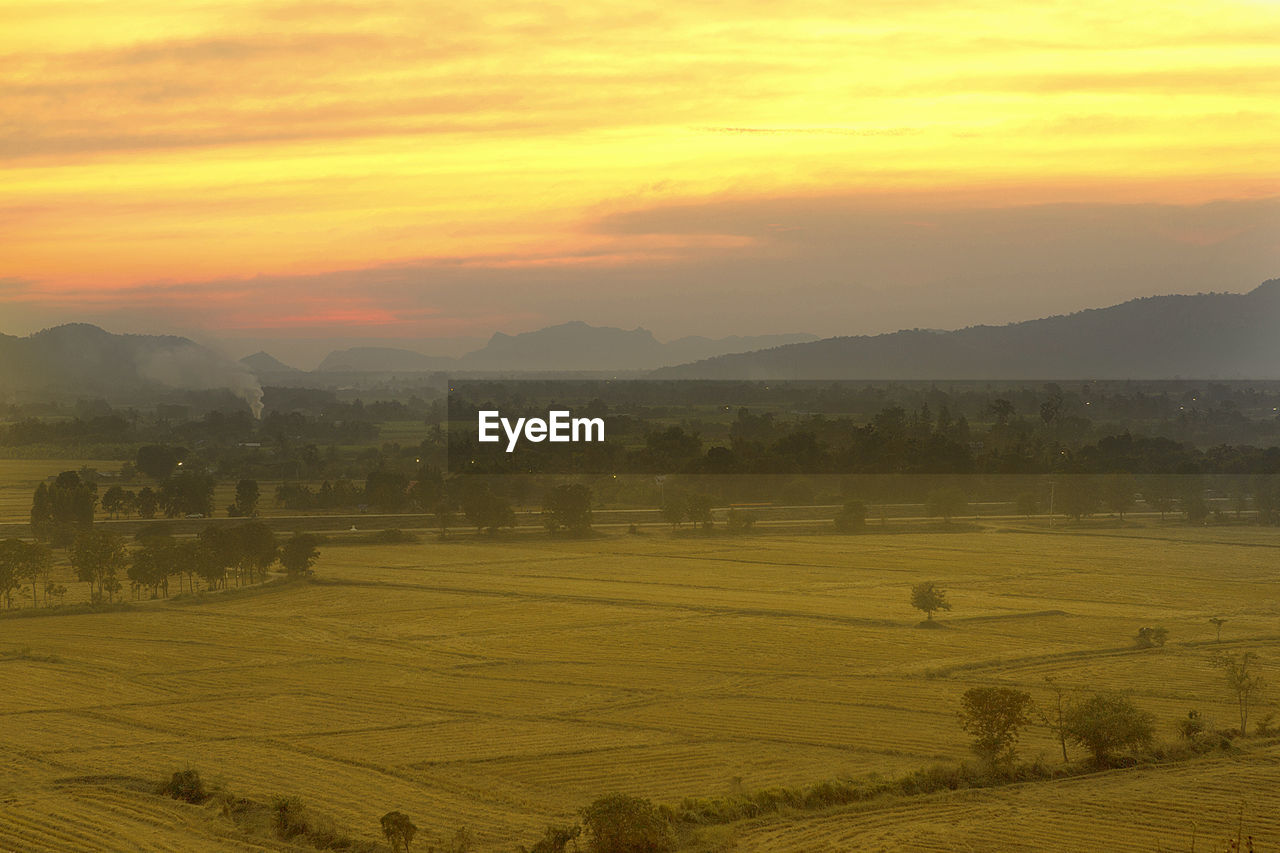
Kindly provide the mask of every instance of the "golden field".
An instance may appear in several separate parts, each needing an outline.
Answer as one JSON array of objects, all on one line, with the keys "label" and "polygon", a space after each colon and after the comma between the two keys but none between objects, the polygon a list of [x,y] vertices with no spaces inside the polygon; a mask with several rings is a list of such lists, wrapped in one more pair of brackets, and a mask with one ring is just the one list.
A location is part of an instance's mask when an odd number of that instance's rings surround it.
[{"label": "golden field", "polygon": [[[1193,707],[1224,728],[1236,722],[1234,702],[1208,658],[1216,646],[1209,616],[1225,616],[1221,648],[1257,650],[1273,684],[1280,684],[1280,532],[1256,527],[990,528],[982,532],[730,537],[653,534],[576,542],[535,539],[388,546],[324,544],[315,582],[182,603],[146,602],[127,612],[0,619],[0,850],[293,850],[281,842],[243,836],[211,810],[159,799],[130,779],[158,780],[189,766],[241,796],[297,795],[357,837],[375,838],[381,814],[400,808],[422,828],[415,850],[470,826],[481,850],[515,850],[599,795],[620,791],[668,801],[869,773],[894,774],[969,754],[955,714],[961,693],[973,684],[1015,684],[1046,700],[1046,675],[1075,690],[1123,689],[1158,717],[1161,738]],[[1194,825],[1203,846],[1234,829],[1242,806],[1247,829],[1272,849],[1280,840],[1280,747],[1256,743],[1240,755],[984,790],[882,802],[853,809],[716,828],[720,844],[742,850],[986,850],[1187,849]],[[940,630],[920,630],[908,596],[911,583],[941,581],[954,607]],[[1021,755],[1055,761],[1057,745],[1042,728],[1023,737]],[[1144,624],[1169,628],[1169,646],[1138,651],[1132,638]]]}]

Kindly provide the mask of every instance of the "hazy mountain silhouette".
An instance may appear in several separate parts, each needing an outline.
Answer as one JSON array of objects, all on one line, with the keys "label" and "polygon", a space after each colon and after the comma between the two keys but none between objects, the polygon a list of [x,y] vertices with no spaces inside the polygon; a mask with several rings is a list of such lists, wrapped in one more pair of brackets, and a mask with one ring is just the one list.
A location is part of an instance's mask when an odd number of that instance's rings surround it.
[{"label": "hazy mountain silhouette", "polygon": [[260,376],[275,374],[298,374],[304,372],[299,369],[286,364],[265,351],[260,351],[240,359],[240,363],[244,365],[256,375]]},{"label": "hazy mountain silhouette", "polygon": [[356,347],[329,353],[317,368],[315,372],[421,372],[448,369],[456,364],[456,359],[443,356],[431,356],[405,349],[385,347]]},{"label": "hazy mountain silhouette", "polygon": [[714,339],[692,335],[663,344],[648,330],[593,326],[581,321],[574,321],[516,335],[495,333],[485,346],[457,358],[427,355],[401,348],[361,347],[331,352],[316,369],[317,373],[364,372],[456,371],[503,372],[550,371],[645,370],[733,352],[742,352],[782,344],[816,340],[814,335],[792,334]]},{"label": "hazy mountain silhouette", "polygon": [[596,327],[578,320],[517,335],[495,334],[483,348],[463,356],[457,363],[462,370],[508,370],[565,371],[601,370],[643,370],[733,352],[743,352],[763,347],[816,339],[814,335],[792,334],[715,339],[693,336],[662,343],[649,330],[641,328],[629,330],[613,327]]},{"label": "hazy mountain silhouette", "polygon": [[248,368],[186,338],[173,336],[115,335],[90,324],[68,324],[44,330],[26,337],[0,336],[0,393],[13,397],[39,397],[47,399],[72,395],[79,395],[117,399],[155,389],[176,388],[192,390],[228,388],[250,402],[261,397],[261,390]]},{"label": "hazy mountain silhouette", "polygon": [[1219,293],[1148,297],[1109,307],[1001,326],[976,326],[949,332],[914,330],[874,336],[838,337],[741,354],[716,357],[653,372],[657,378],[768,379],[884,379],[1217,378],[1280,378],[1280,279],[1274,279],[1247,294]]}]

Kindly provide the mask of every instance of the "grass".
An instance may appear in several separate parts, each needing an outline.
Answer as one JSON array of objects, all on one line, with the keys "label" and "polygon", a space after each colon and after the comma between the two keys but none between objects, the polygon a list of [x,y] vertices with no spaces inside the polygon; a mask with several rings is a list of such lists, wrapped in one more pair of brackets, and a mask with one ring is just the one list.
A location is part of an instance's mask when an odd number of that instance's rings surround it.
[{"label": "grass", "polygon": [[[806,790],[821,780],[879,774],[890,779],[968,755],[954,712],[965,688],[983,683],[1020,686],[1047,701],[1046,675],[1073,690],[1124,689],[1156,716],[1164,739],[1192,707],[1217,726],[1231,726],[1235,708],[1208,658],[1215,645],[1210,616],[1224,616],[1222,648],[1258,650],[1273,684],[1280,681],[1280,600],[1274,587],[1280,532],[1255,528],[1018,529],[1000,531],[719,538],[620,535],[583,541],[534,539],[322,546],[318,580],[230,596],[207,595],[199,608],[153,602],[130,610],[0,622],[0,649],[30,647],[57,663],[6,657],[0,705],[0,791],[21,790],[21,807],[0,811],[0,848],[236,850],[216,816],[127,789],[59,785],[57,779],[124,774],[163,779],[176,767],[193,767],[255,802],[295,796],[334,820],[335,831],[374,841],[382,813],[398,808],[422,828],[416,847],[445,843],[463,824],[475,831],[478,851],[510,851],[603,793],[622,791],[667,802],[781,788]],[[1101,839],[1116,850],[1172,849],[1186,821],[1198,820],[1202,840],[1236,821],[1237,801],[1248,800],[1254,836],[1273,846],[1280,838],[1280,749],[1264,745],[1243,754],[989,789],[880,800],[833,813],[784,815],[715,829],[740,850],[1079,848],[1082,839]],[[911,583],[938,580],[954,606],[938,631],[916,630],[921,615],[908,606]],[[1040,728],[1026,733],[1020,754],[1053,765],[1058,745]],[[1132,642],[1139,626],[1167,626],[1168,646],[1138,651]]]}]

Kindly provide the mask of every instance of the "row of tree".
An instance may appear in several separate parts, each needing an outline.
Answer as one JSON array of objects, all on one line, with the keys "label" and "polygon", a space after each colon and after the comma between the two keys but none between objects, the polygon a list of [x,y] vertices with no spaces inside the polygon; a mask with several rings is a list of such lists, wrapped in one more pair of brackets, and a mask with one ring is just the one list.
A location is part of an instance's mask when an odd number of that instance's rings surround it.
[{"label": "row of tree", "polygon": [[[177,576],[179,591],[185,576],[188,590],[194,591],[197,577],[211,590],[256,583],[265,580],[271,567],[277,563],[290,578],[309,575],[319,555],[317,537],[306,533],[296,533],[283,543],[278,542],[272,530],[262,522],[250,522],[237,526],[206,526],[196,538],[179,540],[162,531],[146,533],[134,549],[110,530],[90,528],[79,533],[69,549],[69,560],[77,580],[89,584],[90,602],[114,602],[128,580],[136,597],[168,597],[171,579]],[[41,549],[40,545],[29,545],[27,549]],[[0,589],[5,575],[0,573]]]}]

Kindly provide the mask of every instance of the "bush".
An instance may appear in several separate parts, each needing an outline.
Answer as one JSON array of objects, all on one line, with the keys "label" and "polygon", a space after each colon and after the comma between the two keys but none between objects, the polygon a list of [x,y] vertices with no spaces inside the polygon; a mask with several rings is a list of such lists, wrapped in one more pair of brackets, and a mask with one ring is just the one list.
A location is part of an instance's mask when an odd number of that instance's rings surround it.
[{"label": "bush", "polygon": [[615,794],[598,799],[582,811],[583,823],[589,835],[588,850],[594,853],[659,853],[675,849],[675,838],[668,816],[650,800],[621,794]]},{"label": "bush", "polygon": [[547,827],[542,838],[535,843],[532,848],[520,848],[521,853],[565,853],[570,842],[576,842],[581,833],[581,825],[552,826]]},{"label": "bush", "polygon": [[1154,738],[1154,716],[1136,707],[1128,698],[1115,694],[1098,694],[1086,700],[1069,706],[1064,715],[1064,730],[1070,739],[1090,750],[1098,764],[1109,764],[1116,752],[1149,746]]},{"label": "bush", "polygon": [[1142,649],[1162,647],[1166,644],[1168,633],[1166,628],[1158,626],[1147,626],[1139,629],[1137,635],[1136,643],[1138,648]]},{"label": "bush", "polygon": [[397,528],[389,528],[375,533],[370,536],[370,541],[375,544],[385,544],[389,545],[398,544],[414,544],[420,541],[419,537],[416,535]]},{"label": "bush", "polygon": [[1191,710],[1184,719],[1180,720],[1178,726],[1179,735],[1185,740],[1190,741],[1194,740],[1205,730],[1206,726],[1199,712],[1195,710]]},{"label": "bush", "polygon": [[173,773],[169,782],[161,787],[161,793],[175,799],[194,804],[201,804],[207,801],[210,796],[204,785],[199,773],[193,769],[188,769]]}]

